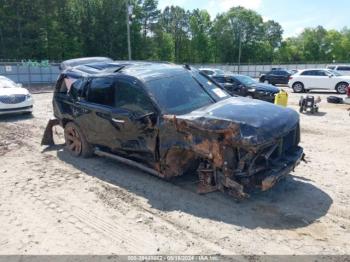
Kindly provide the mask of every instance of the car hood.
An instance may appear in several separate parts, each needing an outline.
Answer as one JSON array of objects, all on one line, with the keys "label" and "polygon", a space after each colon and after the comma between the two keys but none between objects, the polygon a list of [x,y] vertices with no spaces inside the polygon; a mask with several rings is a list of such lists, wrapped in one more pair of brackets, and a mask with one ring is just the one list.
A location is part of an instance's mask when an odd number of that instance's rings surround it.
[{"label": "car hood", "polygon": [[12,88],[1,88],[0,86],[0,96],[13,95],[25,95],[29,94],[28,90],[24,88],[20,88],[16,87]]},{"label": "car hood", "polygon": [[299,122],[299,115],[294,110],[286,108],[262,101],[250,99],[242,97],[232,97],[209,106],[196,110],[184,115],[175,117],[179,120],[183,120],[187,122],[189,126],[210,132],[220,133],[232,128],[234,135],[233,139],[237,144],[250,145],[257,145],[267,143],[274,139],[282,136],[296,127]]},{"label": "car hood", "polygon": [[280,90],[280,89],[272,85],[260,83],[255,83],[257,84],[250,85],[249,88],[253,88],[259,91],[262,91],[274,93],[278,93]]}]

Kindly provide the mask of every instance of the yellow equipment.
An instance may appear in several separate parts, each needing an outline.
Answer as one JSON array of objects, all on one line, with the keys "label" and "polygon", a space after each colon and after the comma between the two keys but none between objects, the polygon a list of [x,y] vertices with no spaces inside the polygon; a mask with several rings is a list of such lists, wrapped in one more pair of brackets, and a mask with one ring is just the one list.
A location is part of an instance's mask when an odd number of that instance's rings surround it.
[{"label": "yellow equipment", "polygon": [[288,101],[288,93],[283,90],[282,90],[277,94],[275,96],[274,104],[279,105],[285,107],[287,107]]}]

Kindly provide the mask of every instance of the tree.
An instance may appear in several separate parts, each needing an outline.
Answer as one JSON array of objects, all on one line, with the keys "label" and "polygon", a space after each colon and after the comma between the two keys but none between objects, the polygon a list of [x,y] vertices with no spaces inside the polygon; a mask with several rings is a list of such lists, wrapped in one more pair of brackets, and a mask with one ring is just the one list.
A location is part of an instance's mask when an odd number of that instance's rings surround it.
[{"label": "tree", "polygon": [[210,14],[205,10],[201,10],[197,9],[190,13],[189,22],[190,26],[191,44],[191,53],[190,62],[195,63],[202,63],[210,61],[212,57],[210,47],[210,42],[209,31],[211,27]]},{"label": "tree", "polygon": [[182,8],[178,6],[172,6],[170,7],[166,7],[163,12],[161,16],[160,22],[163,29],[166,33],[171,35],[173,39],[174,43],[174,54],[176,62],[186,62],[188,53],[189,42],[188,33],[189,29],[188,27],[189,23],[188,22],[189,14]]}]

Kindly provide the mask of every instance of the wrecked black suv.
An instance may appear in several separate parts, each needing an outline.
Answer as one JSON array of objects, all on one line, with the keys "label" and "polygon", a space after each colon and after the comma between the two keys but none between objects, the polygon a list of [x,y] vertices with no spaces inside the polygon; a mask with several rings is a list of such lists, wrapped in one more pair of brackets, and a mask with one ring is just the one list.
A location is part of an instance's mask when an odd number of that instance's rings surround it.
[{"label": "wrecked black suv", "polygon": [[290,173],[298,165],[304,154],[302,148],[298,146],[300,139],[299,117],[295,111],[264,102],[240,97],[232,97],[203,73],[191,67],[164,63],[136,62],[107,62],[85,64],[66,69],[61,73],[57,83],[53,99],[54,114],[55,118],[49,121],[42,143],[48,145],[53,143],[51,128],[58,124],[64,128],[66,147],[73,155],[87,157],[93,154],[110,157],[137,167],[166,179],[196,172],[199,178],[198,193],[206,193],[218,190],[229,193],[237,198],[245,198],[252,189],[259,188],[264,191],[273,186],[281,177]]}]

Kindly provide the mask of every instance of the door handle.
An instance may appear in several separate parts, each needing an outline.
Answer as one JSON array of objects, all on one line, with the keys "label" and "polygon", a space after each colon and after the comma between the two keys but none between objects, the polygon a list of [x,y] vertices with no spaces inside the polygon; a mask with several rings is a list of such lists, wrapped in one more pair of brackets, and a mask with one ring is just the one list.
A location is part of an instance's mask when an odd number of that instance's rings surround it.
[{"label": "door handle", "polygon": [[116,123],[120,124],[125,123],[125,120],[114,118],[110,119],[115,123]]}]

